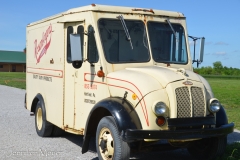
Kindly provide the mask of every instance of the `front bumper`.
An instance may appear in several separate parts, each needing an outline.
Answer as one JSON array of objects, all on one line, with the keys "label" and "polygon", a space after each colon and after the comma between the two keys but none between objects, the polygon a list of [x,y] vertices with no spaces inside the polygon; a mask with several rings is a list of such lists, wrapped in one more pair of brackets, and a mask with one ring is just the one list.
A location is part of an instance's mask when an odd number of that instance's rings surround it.
[{"label": "front bumper", "polygon": [[234,131],[234,123],[230,123],[230,124],[223,125],[217,128],[197,129],[174,130],[146,130],[132,129],[128,129],[124,131],[122,131],[121,136],[123,140],[123,141],[128,142],[136,141],[146,139],[173,139],[177,140],[190,139],[206,138],[213,137],[224,136]]}]

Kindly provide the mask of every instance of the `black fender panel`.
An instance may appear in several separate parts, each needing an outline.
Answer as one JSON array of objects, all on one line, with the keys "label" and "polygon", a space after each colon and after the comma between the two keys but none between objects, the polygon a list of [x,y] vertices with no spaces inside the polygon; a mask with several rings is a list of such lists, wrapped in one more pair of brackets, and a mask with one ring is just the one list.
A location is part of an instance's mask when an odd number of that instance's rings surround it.
[{"label": "black fender panel", "polygon": [[32,102],[31,108],[31,112],[35,113],[35,109],[38,102],[39,100],[41,104],[44,109],[45,109],[45,105],[43,97],[39,92],[35,97],[33,101]]},{"label": "black fender panel", "polygon": [[114,119],[117,125],[118,129],[120,133],[124,130],[129,129],[142,129],[142,126],[139,118],[138,115],[133,107],[130,103],[125,100],[124,99],[115,97],[117,98],[107,98],[99,102],[94,106],[89,114],[88,119],[86,123],[83,142],[82,150],[82,154],[88,151],[90,138],[96,134],[97,125],[102,118],[106,116],[112,116]]},{"label": "black fender panel", "polygon": [[221,106],[220,109],[216,114],[216,127],[219,127],[223,125],[228,124],[228,120],[227,115],[223,106]]}]

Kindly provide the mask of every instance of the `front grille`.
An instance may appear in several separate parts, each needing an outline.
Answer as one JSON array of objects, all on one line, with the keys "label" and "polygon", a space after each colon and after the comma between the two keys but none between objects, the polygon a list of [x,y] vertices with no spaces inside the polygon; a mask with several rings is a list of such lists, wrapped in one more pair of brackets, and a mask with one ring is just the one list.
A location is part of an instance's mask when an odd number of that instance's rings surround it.
[{"label": "front grille", "polygon": [[180,88],[176,88],[175,93],[176,93],[177,107],[177,116],[178,118],[197,117],[203,117],[205,112],[205,103],[202,89],[198,87],[191,87],[190,90],[190,92],[188,87],[178,87]]},{"label": "front grille", "polygon": [[177,88],[176,91],[177,107],[177,112],[178,118],[192,117],[191,116],[191,110],[190,97],[189,92],[187,87],[180,87],[182,88]]},{"label": "front grille", "polygon": [[205,112],[205,107],[203,106],[205,106],[203,93],[201,88],[197,87],[191,87],[192,102],[193,110],[193,117],[203,117]]}]

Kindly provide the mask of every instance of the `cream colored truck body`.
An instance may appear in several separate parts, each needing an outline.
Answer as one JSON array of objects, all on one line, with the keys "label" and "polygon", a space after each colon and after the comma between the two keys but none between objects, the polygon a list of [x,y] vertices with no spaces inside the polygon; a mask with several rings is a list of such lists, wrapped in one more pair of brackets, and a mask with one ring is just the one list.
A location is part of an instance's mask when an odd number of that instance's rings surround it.
[{"label": "cream colored truck body", "polygon": [[[153,111],[157,102],[165,102],[168,111],[161,116],[168,118],[205,117],[210,114],[208,107],[210,99],[214,98],[212,91],[206,80],[199,75],[193,72],[192,63],[188,41],[187,33],[186,20],[182,13],[157,10],[141,10],[131,7],[122,7],[95,5],[91,5],[85,7],[75,8],[54,16],[32,23],[27,26],[27,48],[26,105],[27,109],[33,112],[36,104],[36,97],[39,93],[44,100],[46,112],[46,120],[66,131],[76,134],[84,135],[86,125],[90,112],[95,105],[100,101],[110,97],[118,97],[123,98],[127,91],[126,99],[133,107],[137,114],[141,123],[142,130],[169,130],[167,120],[164,125],[160,126],[156,124],[157,115]],[[119,20],[116,16],[123,15],[125,21],[132,20],[140,21],[146,29],[143,33],[147,40],[143,45],[138,45],[138,40],[132,39],[133,50],[132,57],[137,57],[142,55],[136,51],[148,49],[149,58],[144,62],[126,63],[113,63],[106,60],[108,55],[104,52],[103,41],[114,41],[115,32],[111,35],[110,31],[99,24],[101,19]],[[184,63],[165,63],[157,62],[153,57],[153,50],[161,49],[152,46],[157,42],[150,41],[147,22],[157,22],[164,23],[170,28],[166,20],[167,19],[173,24],[180,25],[184,31],[185,48],[183,52],[185,53]],[[81,26],[81,33],[84,31],[82,50],[83,61],[82,66],[78,69],[73,67],[72,64],[67,62],[67,30],[68,26],[72,26],[74,34],[78,32],[78,27]],[[94,28],[94,36],[99,57],[98,61],[90,64],[87,59],[88,55],[88,40],[89,36],[87,35],[89,24]],[[97,74],[101,67],[105,75],[104,77],[98,77]],[[109,50],[113,42],[109,42],[104,46]],[[136,33],[136,37],[142,35],[137,33],[137,29],[133,28]],[[124,42],[127,46],[129,42]],[[147,141],[153,138],[145,139]]]}]

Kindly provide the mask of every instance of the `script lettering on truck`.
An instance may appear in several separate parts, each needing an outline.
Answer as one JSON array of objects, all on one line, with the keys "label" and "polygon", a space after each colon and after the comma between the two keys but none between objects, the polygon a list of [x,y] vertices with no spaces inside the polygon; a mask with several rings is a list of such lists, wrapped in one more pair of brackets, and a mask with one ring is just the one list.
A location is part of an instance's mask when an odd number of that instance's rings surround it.
[{"label": "script lettering on truck", "polygon": [[47,51],[51,43],[52,26],[51,24],[50,25],[44,33],[43,31],[41,42],[40,40],[39,44],[36,38],[34,42],[35,46],[35,57],[37,61],[37,63],[39,63],[43,55],[46,54]]}]

